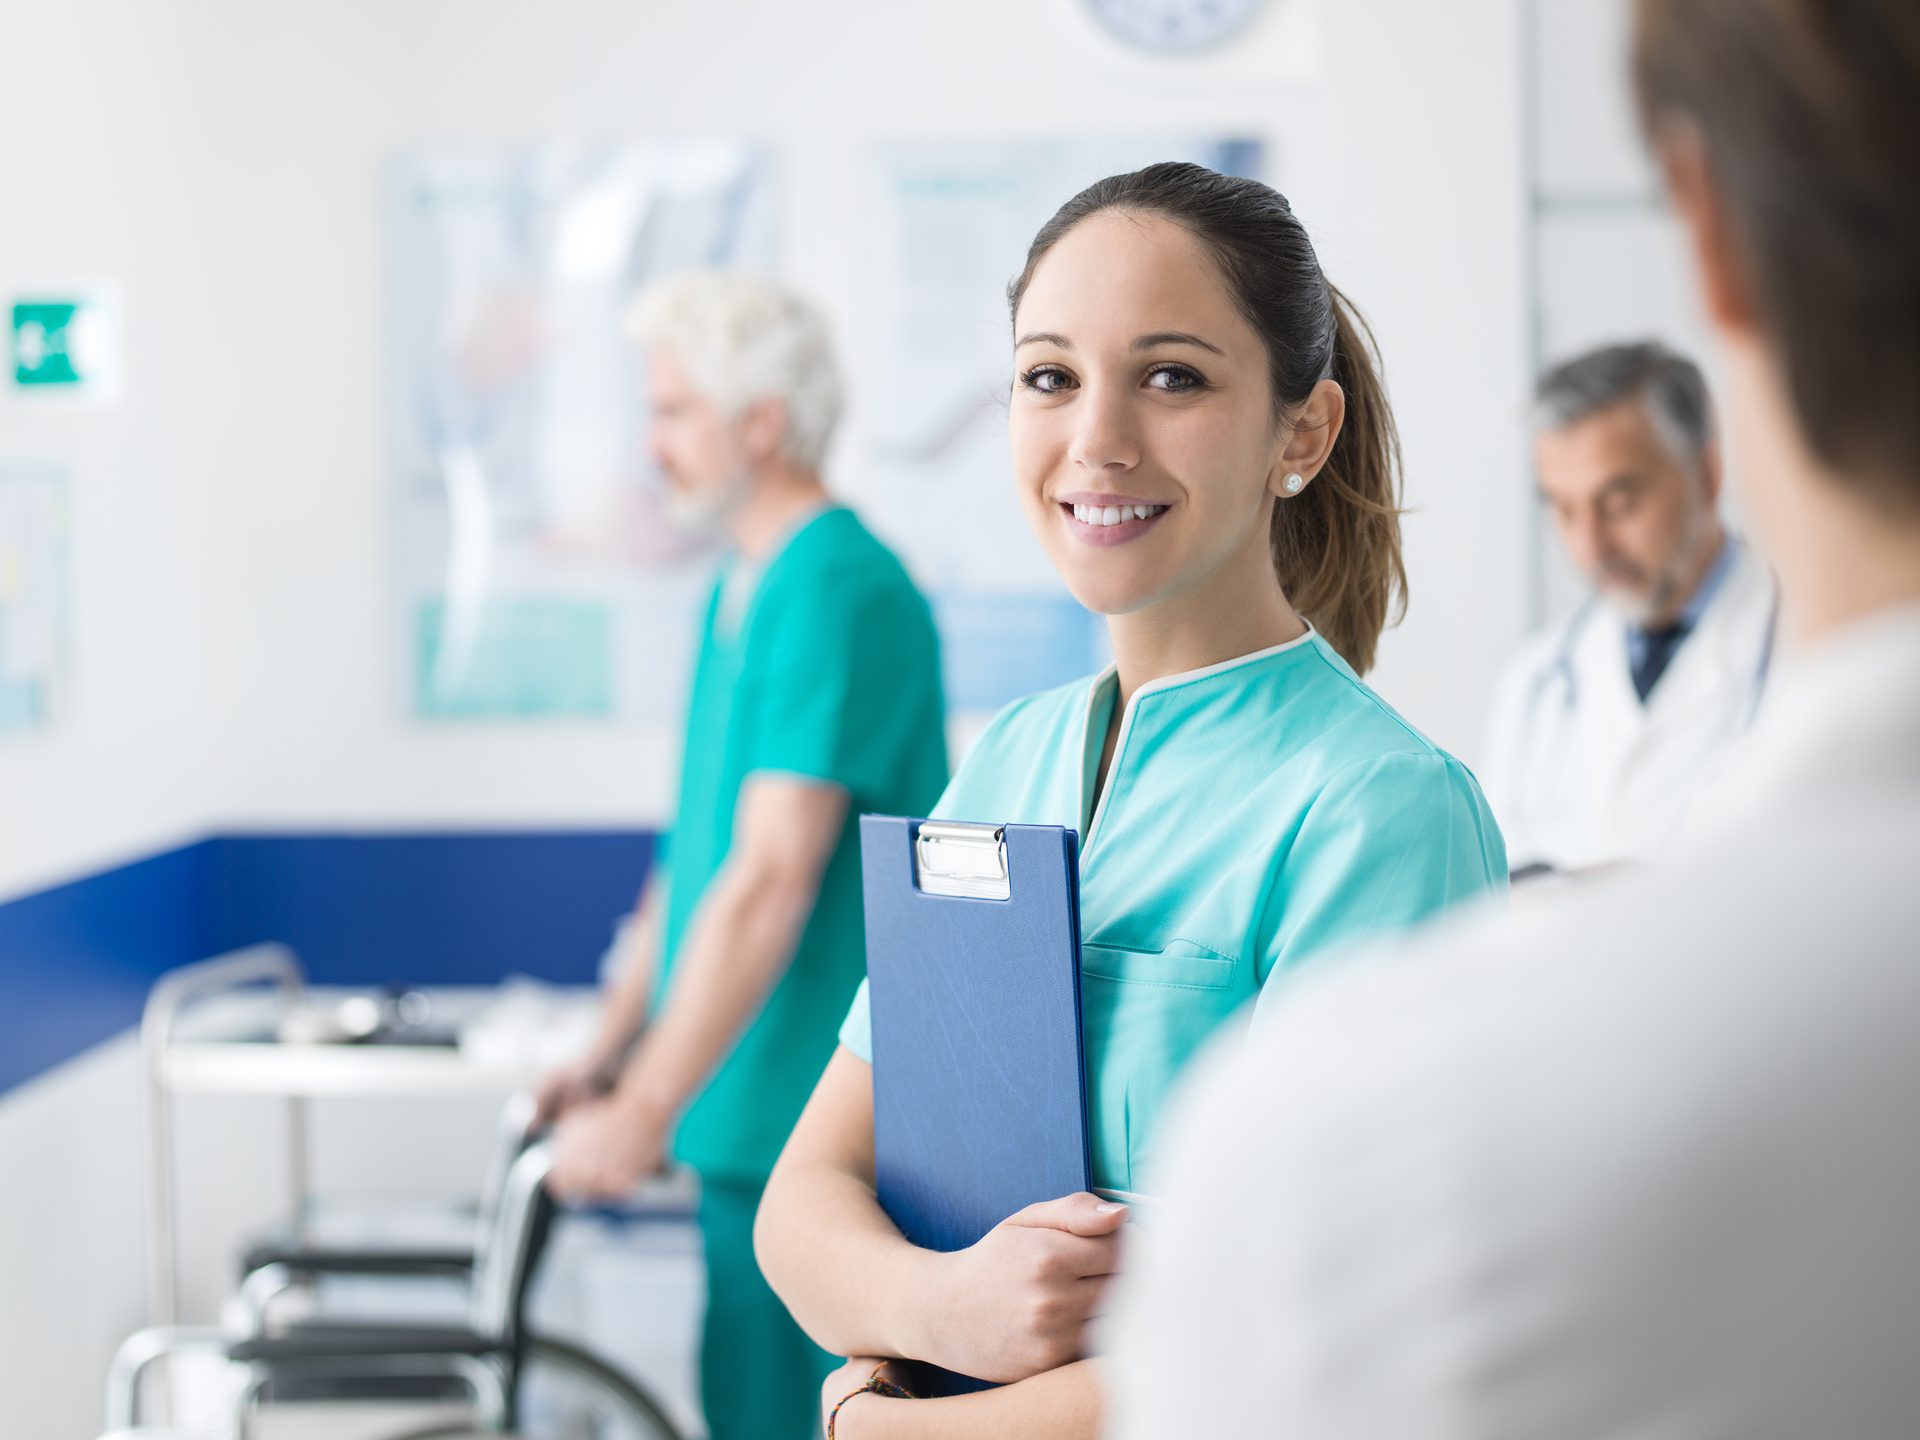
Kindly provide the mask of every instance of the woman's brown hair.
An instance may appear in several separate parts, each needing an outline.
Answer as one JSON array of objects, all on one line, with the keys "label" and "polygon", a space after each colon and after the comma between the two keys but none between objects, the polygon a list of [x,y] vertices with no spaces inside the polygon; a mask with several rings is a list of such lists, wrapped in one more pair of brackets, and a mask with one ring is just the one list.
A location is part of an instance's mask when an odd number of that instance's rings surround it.
[{"label": "woman's brown hair", "polygon": [[1768,336],[1778,356],[1801,429],[1818,457],[1881,508],[1910,516],[1920,511],[1920,5],[1913,0],[1638,0],[1633,65],[1643,124],[1656,144],[1678,120],[1696,131]]},{"label": "woman's brown hair", "polygon": [[1066,233],[1096,214],[1113,210],[1161,216],[1191,231],[1216,261],[1237,306],[1267,348],[1276,421],[1289,423],[1320,380],[1332,378],[1346,394],[1345,422],[1326,463],[1306,490],[1274,506],[1270,543],[1276,574],[1291,603],[1359,674],[1370,669],[1382,630],[1406,609],[1406,580],[1399,533],[1400,455],[1398,435],[1379,373],[1372,335],[1351,304],[1326,280],[1305,231],[1283,195],[1263,184],[1184,163],[1165,163],[1099,181],[1066,202],[1036,234],[1020,274],[1008,288],[1010,308],[1016,311],[1040,261]]}]

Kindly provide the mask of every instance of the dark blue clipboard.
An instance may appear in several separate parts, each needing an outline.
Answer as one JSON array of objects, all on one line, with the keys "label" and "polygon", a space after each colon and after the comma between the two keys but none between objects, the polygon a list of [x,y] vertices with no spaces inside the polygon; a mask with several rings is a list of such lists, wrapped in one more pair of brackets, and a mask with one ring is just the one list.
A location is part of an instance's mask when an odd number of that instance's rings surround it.
[{"label": "dark blue clipboard", "polygon": [[[872,1040],[876,1180],[878,1201],[911,1243],[944,1252],[964,1248],[1026,1205],[1089,1189],[1091,1176],[1081,1023],[1077,832],[1058,826],[960,824],[868,815],[860,819]],[[950,1394],[986,1388],[986,1383],[920,1364],[918,1393]]]}]

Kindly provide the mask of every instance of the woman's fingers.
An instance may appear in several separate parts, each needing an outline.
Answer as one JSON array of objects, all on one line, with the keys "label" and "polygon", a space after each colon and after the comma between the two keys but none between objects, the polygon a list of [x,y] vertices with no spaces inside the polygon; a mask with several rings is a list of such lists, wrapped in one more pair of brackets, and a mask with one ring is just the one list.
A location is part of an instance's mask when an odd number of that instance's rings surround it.
[{"label": "woman's fingers", "polygon": [[1051,1228],[1082,1236],[1105,1236],[1117,1231],[1128,1219],[1128,1207],[1101,1199],[1087,1192],[1077,1193],[1031,1205],[1013,1215],[1004,1223],[1037,1228]]}]

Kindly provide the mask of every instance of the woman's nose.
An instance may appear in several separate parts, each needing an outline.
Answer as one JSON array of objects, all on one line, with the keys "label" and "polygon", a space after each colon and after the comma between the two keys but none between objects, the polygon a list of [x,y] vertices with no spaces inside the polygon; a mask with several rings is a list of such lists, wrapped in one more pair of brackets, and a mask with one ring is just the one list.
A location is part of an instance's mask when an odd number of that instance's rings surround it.
[{"label": "woman's nose", "polygon": [[1091,386],[1084,392],[1068,453],[1075,466],[1086,471],[1129,470],[1139,463],[1140,451],[1137,431],[1124,393],[1110,387]]}]

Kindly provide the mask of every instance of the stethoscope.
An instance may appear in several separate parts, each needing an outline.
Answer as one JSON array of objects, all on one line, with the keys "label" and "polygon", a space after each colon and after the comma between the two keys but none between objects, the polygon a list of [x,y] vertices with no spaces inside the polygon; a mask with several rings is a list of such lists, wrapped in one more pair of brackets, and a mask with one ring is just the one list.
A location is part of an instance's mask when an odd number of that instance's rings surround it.
[{"label": "stethoscope", "polygon": [[[1574,653],[1586,626],[1601,608],[1599,597],[1590,597],[1568,621],[1553,655],[1534,677],[1528,705],[1530,716],[1536,713],[1549,691],[1557,685],[1561,691],[1562,712],[1569,715],[1577,705],[1579,689]],[[1771,601],[1762,645],[1752,679],[1745,721],[1750,724],[1760,702],[1770,671],[1778,625],[1780,602],[1776,585]]]}]

